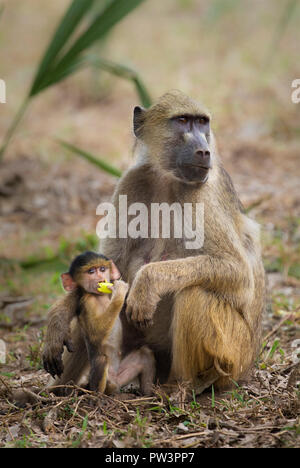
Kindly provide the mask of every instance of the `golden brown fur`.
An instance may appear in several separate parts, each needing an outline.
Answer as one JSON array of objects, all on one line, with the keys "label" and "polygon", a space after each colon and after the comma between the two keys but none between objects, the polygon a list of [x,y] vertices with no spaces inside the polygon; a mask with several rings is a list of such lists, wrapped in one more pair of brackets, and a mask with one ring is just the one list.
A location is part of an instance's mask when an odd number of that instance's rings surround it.
[{"label": "golden brown fur", "polygon": [[[162,381],[169,379],[189,380],[195,384],[212,367],[216,372],[216,385],[223,386],[243,376],[252,364],[259,346],[261,316],[264,305],[264,273],[261,257],[258,225],[244,215],[230,178],[224,169],[218,156],[212,133],[209,140],[213,167],[205,184],[185,184],[165,168],[165,162],[172,152],[172,139],[167,122],[173,115],[206,113],[199,105],[178,91],[165,94],[152,108],[141,115],[136,126],[138,137],[136,145],[137,164],[126,173],[120,181],[114,195],[114,204],[118,208],[118,195],[127,194],[127,203],[142,202],[149,206],[154,202],[204,203],[204,244],[201,250],[188,250],[180,239],[106,239],[101,246],[104,253],[116,262],[123,277],[131,286],[127,302],[127,314],[134,323],[143,327],[143,336],[134,333],[134,325],[123,316],[125,327],[136,339],[136,346],[146,342],[156,354],[158,371]],[[159,371],[167,355],[171,359],[171,374],[166,370]],[[126,342],[126,351],[130,349]]]},{"label": "golden brown fur", "polygon": [[[90,389],[110,393],[119,387],[114,381],[113,376],[117,373],[121,355],[120,349],[121,345],[121,326],[119,316],[128,289],[128,285],[122,281],[117,281],[114,286],[114,290],[111,301],[107,295],[98,296],[90,294],[85,294],[82,298],[80,304],[80,313],[78,317],[79,325],[84,335],[91,367],[89,381]],[[113,338],[113,343],[111,343],[112,331],[114,331]]]},{"label": "golden brown fur", "polygon": [[[51,381],[49,385],[57,393],[61,392],[60,387],[70,383],[82,383],[89,369],[88,385],[90,389],[104,393],[110,394],[139,377],[141,390],[145,394],[151,394],[155,370],[155,364],[152,352],[147,346],[132,351],[122,360],[121,346],[122,340],[122,327],[119,315],[129,286],[121,280],[114,279],[119,276],[119,272],[113,264],[102,259],[87,262],[77,268],[72,278],[69,272],[62,275],[63,284],[70,292],[54,304],[50,310],[43,357],[45,369],[53,376],[57,375],[56,379]],[[112,295],[93,293],[93,281],[101,281],[105,280],[109,282],[112,278],[115,280],[112,291]],[[97,270],[105,266],[100,278]],[[68,348],[63,352],[64,344]],[[92,288],[88,292],[85,288]]]}]

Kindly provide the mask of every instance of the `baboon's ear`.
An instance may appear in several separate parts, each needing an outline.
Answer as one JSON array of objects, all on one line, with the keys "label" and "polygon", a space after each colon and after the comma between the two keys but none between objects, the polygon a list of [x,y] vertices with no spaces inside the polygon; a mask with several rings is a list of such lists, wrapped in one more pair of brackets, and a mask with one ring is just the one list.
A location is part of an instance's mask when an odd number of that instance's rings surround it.
[{"label": "baboon's ear", "polygon": [[133,122],[133,127],[134,133],[137,138],[140,138],[142,135],[142,128],[145,120],[146,110],[143,108],[139,106],[136,106],[134,109]]},{"label": "baboon's ear", "polygon": [[110,278],[112,281],[119,280],[121,276],[121,275],[118,269],[112,260],[110,261],[111,263],[111,278]]},{"label": "baboon's ear", "polygon": [[69,273],[62,273],[61,275],[61,279],[63,287],[65,290],[66,291],[70,291],[74,290],[77,286],[76,282],[74,281]]}]

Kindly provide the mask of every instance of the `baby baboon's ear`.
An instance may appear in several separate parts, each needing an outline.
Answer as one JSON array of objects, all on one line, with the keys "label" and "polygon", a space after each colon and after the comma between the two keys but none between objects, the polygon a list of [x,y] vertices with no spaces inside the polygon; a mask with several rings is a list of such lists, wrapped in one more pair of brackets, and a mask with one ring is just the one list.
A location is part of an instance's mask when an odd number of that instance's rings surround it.
[{"label": "baby baboon's ear", "polygon": [[74,281],[69,273],[62,273],[61,275],[61,279],[63,287],[65,290],[66,291],[70,291],[74,290],[77,286],[76,282]]}]

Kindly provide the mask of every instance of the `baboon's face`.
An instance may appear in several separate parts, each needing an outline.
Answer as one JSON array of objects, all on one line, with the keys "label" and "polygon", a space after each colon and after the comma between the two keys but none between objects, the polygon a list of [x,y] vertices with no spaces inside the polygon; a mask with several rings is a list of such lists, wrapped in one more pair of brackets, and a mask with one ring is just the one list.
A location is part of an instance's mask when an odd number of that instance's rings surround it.
[{"label": "baboon's face", "polygon": [[164,95],[150,109],[146,110],[138,106],[134,110],[134,132],[137,138],[143,142],[153,165],[163,172],[170,174],[178,180],[188,184],[203,184],[208,180],[209,172],[212,167],[211,141],[210,118],[207,112],[197,103],[179,91],[175,90]]},{"label": "baboon's face", "polygon": [[83,288],[85,292],[100,295],[98,294],[102,294],[98,291],[99,286],[98,285],[99,282],[110,282],[112,275],[112,262],[100,259],[102,260],[95,263],[91,262],[79,268],[72,277],[70,273],[63,273],[61,276],[63,286],[66,291],[72,291],[79,287]]},{"label": "baboon's face", "polygon": [[109,262],[103,262],[102,266],[98,264],[88,266],[81,274],[79,283],[85,291],[90,293],[99,294],[98,290],[98,286],[99,282],[110,282],[110,269]]},{"label": "baboon's face", "polygon": [[168,124],[169,130],[173,137],[169,138],[164,153],[164,163],[167,169],[172,171],[175,177],[187,183],[205,183],[209,176],[209,171],[212,167],[210,148],[210,120],[208,116],[204,114],[194,115],[183,114],[169,119]]}]

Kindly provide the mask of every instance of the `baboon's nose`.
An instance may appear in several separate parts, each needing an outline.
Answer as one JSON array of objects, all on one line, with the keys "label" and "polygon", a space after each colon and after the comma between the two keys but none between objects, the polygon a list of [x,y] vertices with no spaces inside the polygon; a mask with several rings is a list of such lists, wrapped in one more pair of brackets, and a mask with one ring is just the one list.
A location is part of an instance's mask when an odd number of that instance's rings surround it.
[{"label": "baboon's nose", "polygon": [[210,152],[211,151],[207,150],[198,149],[197,151],[196,149],[194,156],[198,163],[204,167],[209,168],[211,168],[211,163]]}]

